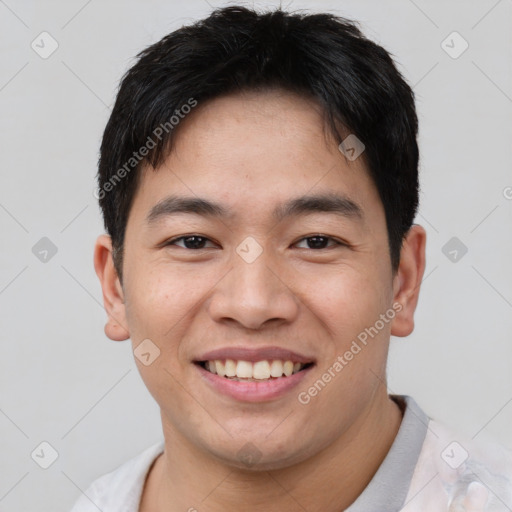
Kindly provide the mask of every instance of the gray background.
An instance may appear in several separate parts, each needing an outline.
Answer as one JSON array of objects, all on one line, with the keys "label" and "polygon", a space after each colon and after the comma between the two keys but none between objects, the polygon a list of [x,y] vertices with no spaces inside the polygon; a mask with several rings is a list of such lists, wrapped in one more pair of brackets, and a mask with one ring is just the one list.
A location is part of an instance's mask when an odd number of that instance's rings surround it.
[{"label": "gray background", "polygon": [[[168,1],[32,1],[0,0],[1,65],[0,70],[1,189],[0,318],[2,348],[0,362],[0,511],[66,511],[93,479],[110,470],[162,438],[159,411],[140,378],[128,342],[112,342],[102,333],[106,317],[99,283],[93,269],[93,244],[104,228],[93,192],[99,143],[121,77],[137,52],[174,29],[208,14],[212,8],[227,4],[210,0]],[[416,220],[427,229],[427,265],[416,317],[416,329],[409,338],[393,338],[389,367],[389,392],[411,394],[428,414],[471,436],[490,436],[512,449],[512,309],[512,187],[512,87],[511,0],[451,1],[296,1],[282,4],[291,9],[326,10],[359,20],[365,33],[394,54],[399,67],[415,91],[420,122],[421,177],[422,187],[420,212]],[[440,44],[455,30],[469,43],[469,48],[456,59],[448,55]],[[60,46],[45,60],[30,46],[43,30],[49,32]],[[45,440],[60,455],[48,469],[42,469],[30,455]],[[43,263],[31,250],[42,237],[49,237],[58,252]],[[443,254],[444,245],[455,236],[469,249],[456,263]],[[256,2],[257,7],[279,5],[275,2]],[[456,52],[461,42],[447,40]]]}]

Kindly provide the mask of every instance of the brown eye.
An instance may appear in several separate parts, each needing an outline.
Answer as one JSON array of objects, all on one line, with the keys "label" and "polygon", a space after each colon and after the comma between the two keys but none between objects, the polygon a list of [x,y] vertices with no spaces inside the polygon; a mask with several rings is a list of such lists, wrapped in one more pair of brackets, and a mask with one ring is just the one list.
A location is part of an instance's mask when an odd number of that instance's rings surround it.
[{"label": "brown eye", "polygon": [[[180,237],[174,239],[165,244],[167,246],[176,245],[183,248],[188,249],[204,249],[207,242],[210,241],[208,238],[198,235],[189,235]],[[177,242],[181,242],[182,240],[183,245],[178,245]]]},{"label": "brown eye", "polygon": [[313,249],[326,249],[328,246],[328,242],[332,241],[331,247],[337,245],[342,246],[340,245],[346,245],[336,240],[331,237],[320,235],[313,235],[315,236],[306,237],[300,240],[298,243],[303,243],[303,241],[306,241],[306,247],[302,247],[300,248]]}]

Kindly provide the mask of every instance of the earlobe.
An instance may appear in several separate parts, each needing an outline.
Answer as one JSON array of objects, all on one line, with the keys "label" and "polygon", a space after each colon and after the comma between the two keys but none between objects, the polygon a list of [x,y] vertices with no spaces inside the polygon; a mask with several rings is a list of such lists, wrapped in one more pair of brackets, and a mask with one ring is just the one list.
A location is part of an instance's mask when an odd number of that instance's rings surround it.
[{"label": "earlobe", "polygon": [[396,315],[391,324],[391,334],[395,336],[404,337],[410,335],[414,328],[414,314],[417,304],[425,267],[426,232],[422,226],[414,224],[407,233],[402,246],[400,262],[399,268],[394,278],[393,285],[394,297],[393,302],[397,302],[401,304],[402,308]]},{"label": "earlobe", "polygon": [[106,336],[115,341],[122,341],[129,338],[129,332],[126,320],[126,312],[123,291],[116,271],[113,262],[111,237],[107,235],[100,235],[96,241],[94,252],[94,267],[101,284],[102,289],[104,306],[108,316],[107,322],[104,329]]}]

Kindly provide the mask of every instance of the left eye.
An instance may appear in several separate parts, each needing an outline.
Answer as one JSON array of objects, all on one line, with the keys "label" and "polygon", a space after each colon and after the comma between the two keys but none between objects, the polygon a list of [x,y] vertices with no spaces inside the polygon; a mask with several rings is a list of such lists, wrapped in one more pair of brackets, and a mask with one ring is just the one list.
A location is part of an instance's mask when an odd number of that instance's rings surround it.
[{"label": "left eye", "polygon": [[334,243],[331,245],[344,245],[344,244],[336,240],[331,237],[320,235],[316,235],[314,236],[306,237],[302,239],[296,243],[301,243],[305,242],[308,246],[302,248],[311,249],[322,249],[326,248],[328,241],[332,241]]}]

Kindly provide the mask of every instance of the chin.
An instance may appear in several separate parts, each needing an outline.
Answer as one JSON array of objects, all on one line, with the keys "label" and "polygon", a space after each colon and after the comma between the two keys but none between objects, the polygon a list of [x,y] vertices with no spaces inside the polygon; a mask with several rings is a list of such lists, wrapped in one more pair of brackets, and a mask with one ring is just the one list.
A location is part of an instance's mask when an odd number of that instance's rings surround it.
[{"label": "chin", "polygon": [[[249,472],[255,472],[277,470],[283,469],[299,463],[305,460],[311,456],[310,448],[306,446],[300,446],[284,444],[285,440],[274,439],[276,440],[265,439],[265,435],[261,435],[251,441],[246,437],[242,439],[238,440],[236,438],[230,439],[226,446],[220,447],[218,446],[210,448],[210,453],[216,458],[221,460],[223,464],[232,468]],[[237,450],[232,450],[235,445]]]}]

